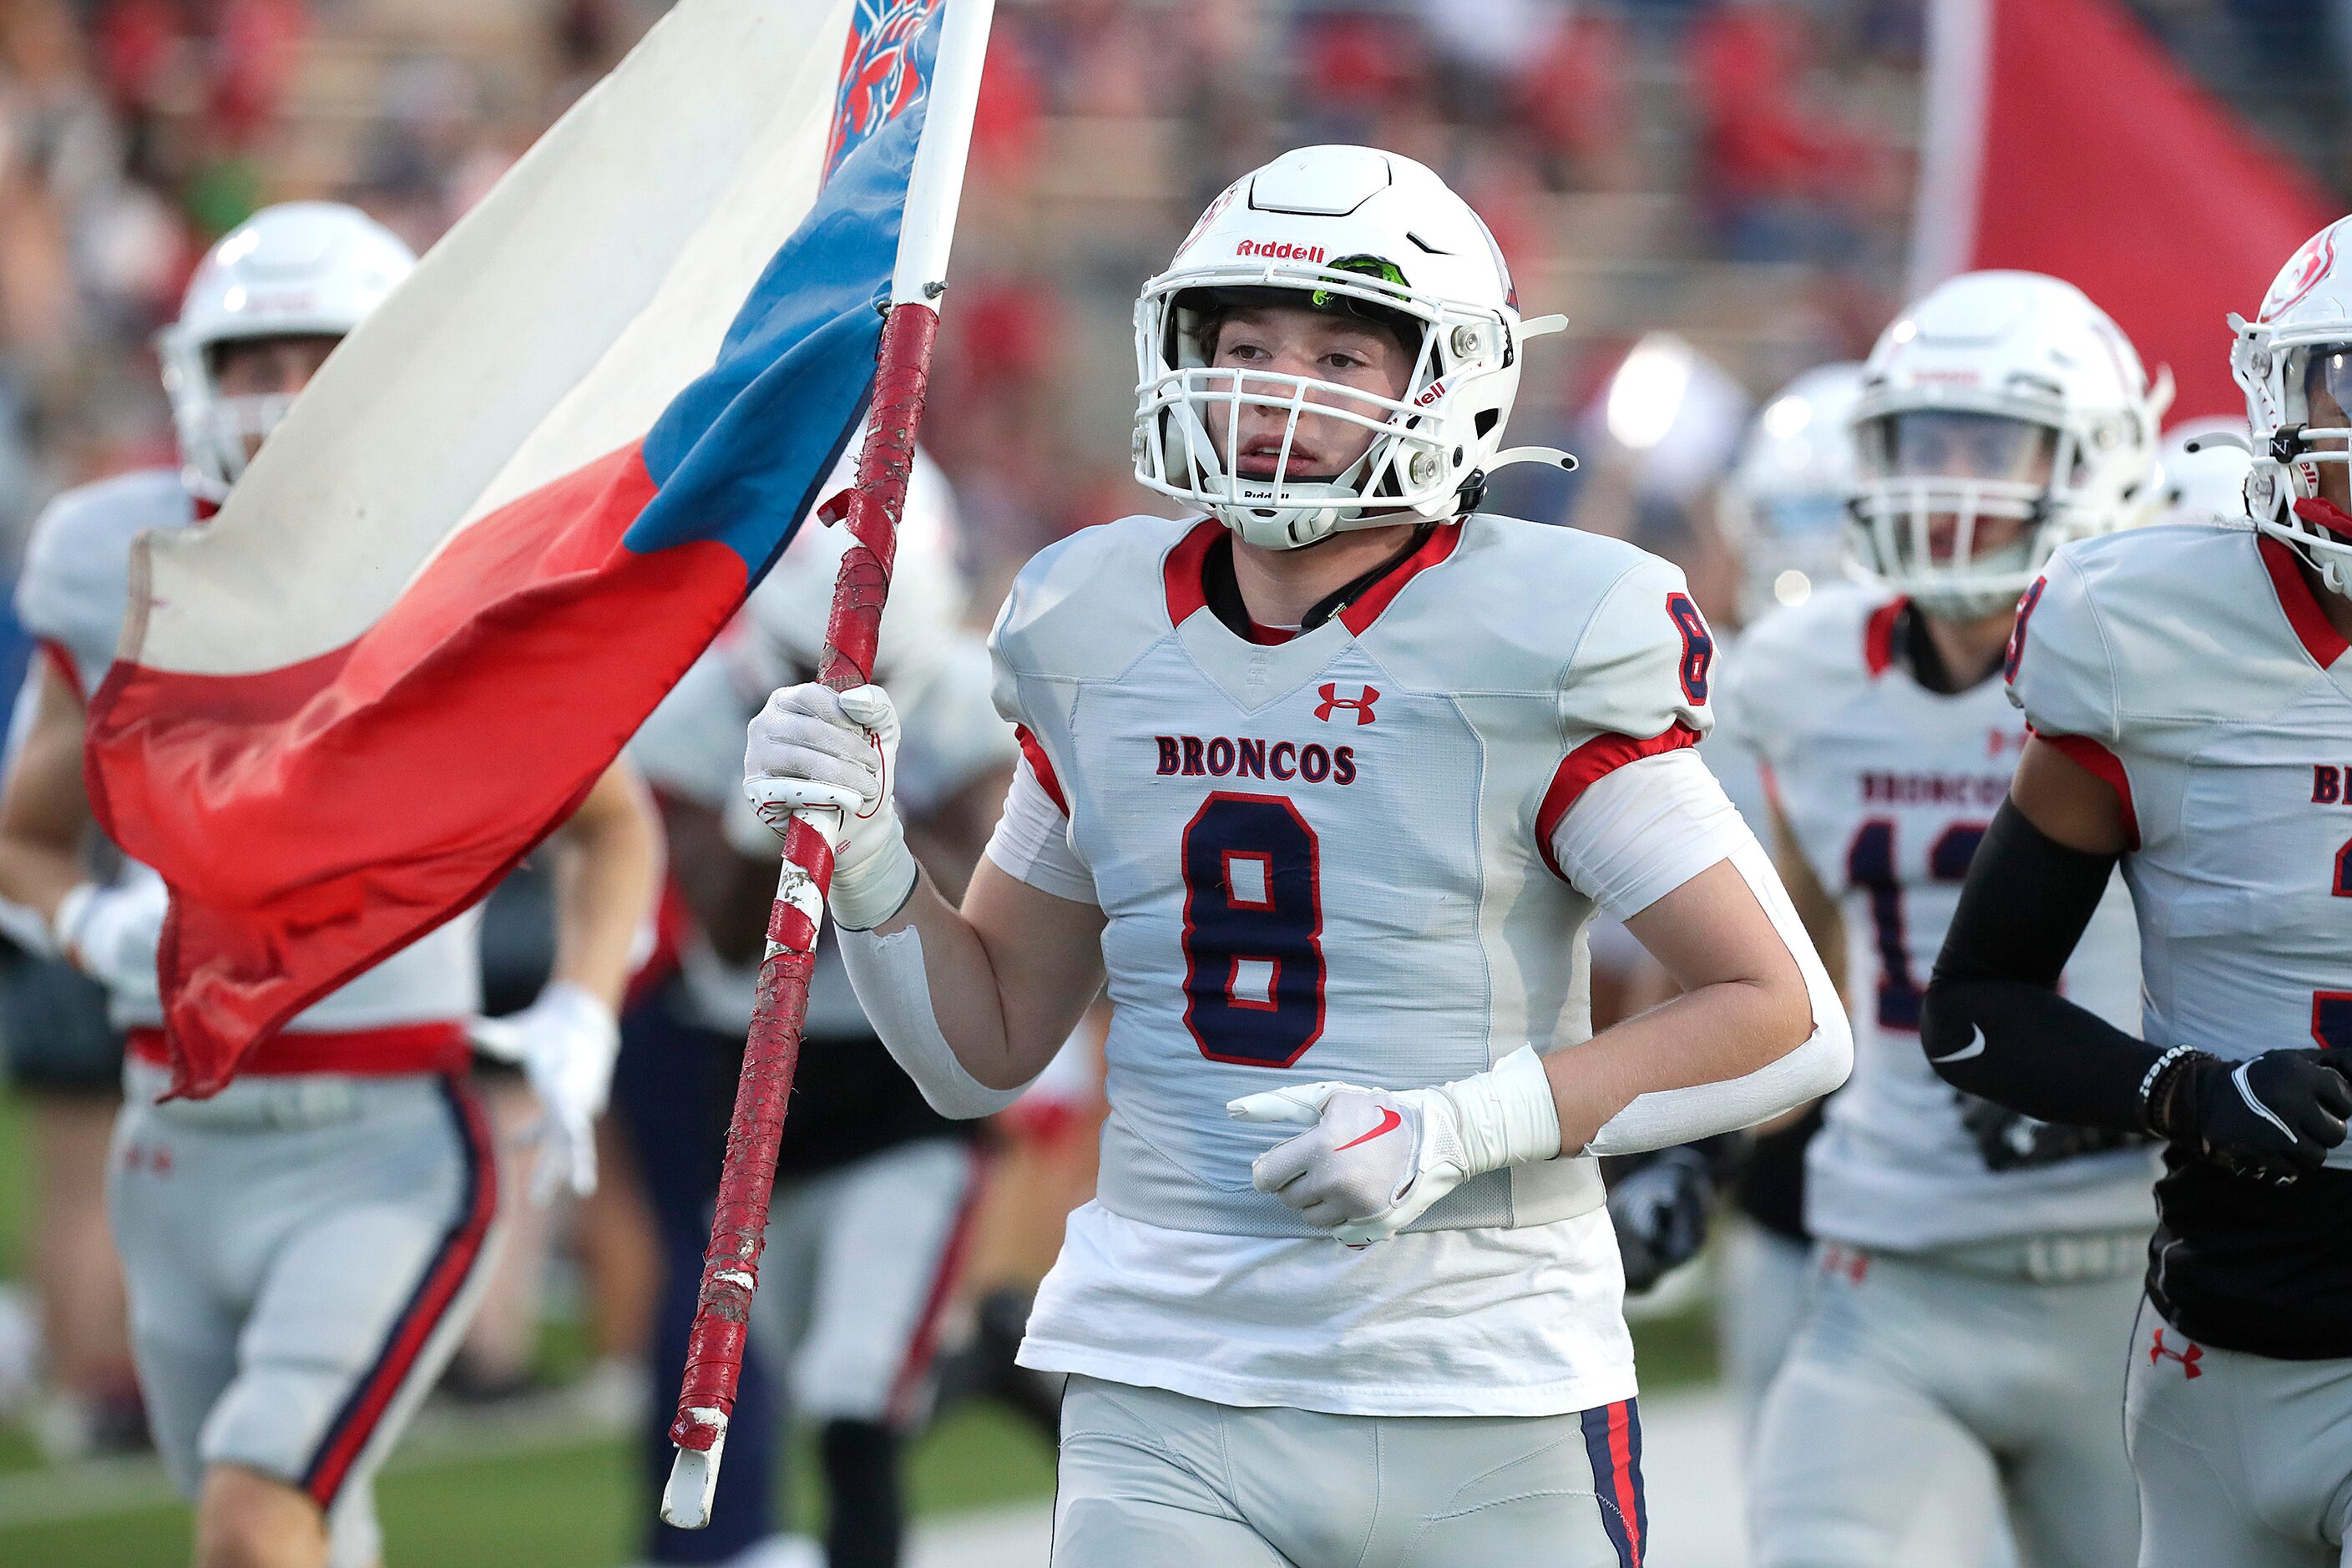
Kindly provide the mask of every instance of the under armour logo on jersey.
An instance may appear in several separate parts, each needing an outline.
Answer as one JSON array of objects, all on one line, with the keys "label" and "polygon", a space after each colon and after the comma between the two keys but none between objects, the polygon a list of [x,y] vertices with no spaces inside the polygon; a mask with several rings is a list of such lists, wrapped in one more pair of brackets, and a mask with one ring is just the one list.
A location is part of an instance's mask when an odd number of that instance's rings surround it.
[{"label": "under armour logo on jersey", "polygon": [[1354,710],[1358,726],[1372,724],[1375,721],[1374,706],[1381,695],[1379,690],[1367,685],[1360,689],[1360,696],[1354,698],[1339,697],[1337,683],[1325,683],[1318,689],[1322,700],[1316,709],[1315,717],[1319,721],[1329,723],[1335,711],[1344,710]]},{"label": "under armour logo on jersey", "polygon": [[2166,1358],[2173,1359],[2182,1365],[2185,1379],[2195,1379],[2202,1374],[2199,1363],[2202,1357],[2202,1347],[2190,1342],[2183,1351],[2166,1345],[2163,1328],[2154,1330],[2148,1358],[2152,1366]]}]

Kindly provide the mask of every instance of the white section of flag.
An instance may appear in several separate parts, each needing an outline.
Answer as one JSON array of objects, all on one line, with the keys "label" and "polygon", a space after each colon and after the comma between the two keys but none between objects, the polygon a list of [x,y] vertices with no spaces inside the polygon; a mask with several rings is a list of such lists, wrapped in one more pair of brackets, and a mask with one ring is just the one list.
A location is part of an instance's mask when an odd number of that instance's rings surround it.
[{"label": "white section of flag", "polygon": [[410,280],[334,354],[208,527],[151,543],[151,590],[142,630],[136,588],[123,647],[149,667],[210,675],[278,669],[342,647],[380,617],[461,524],[641,437],[674,395],[711,363],[735,312],[815,199],[854,0],[683,0],[608,79],[585,96],[428,255]]}]

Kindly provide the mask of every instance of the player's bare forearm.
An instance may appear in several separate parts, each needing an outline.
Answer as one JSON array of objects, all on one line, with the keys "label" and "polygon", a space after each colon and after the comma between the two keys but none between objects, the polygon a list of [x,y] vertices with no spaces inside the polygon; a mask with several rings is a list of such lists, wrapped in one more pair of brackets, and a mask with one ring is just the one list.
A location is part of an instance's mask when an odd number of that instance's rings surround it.
[{"label": "player's bare forearm", "polygon": [[975,868],[961,908],[949,904],[924,875],[900,912],[877,931],[885,936],[913,927],[920,933],[925,971],[940,1031],[966,1072],[991,1089],[1008,1089],[1025,1083],[1041,1072],[1069,1035],[1103,984],[1101,934],[1105,921],[1100,909],[1045,893],[1013,877],[983,856]]},{"label": "player's bare forearm", "polygon": [[47,660],[37,665],[35,710],[17,753],[0,789],[0,897],[36,910],[45,921],[53,920],[64,896],[89,877],[79,854],[91,821],[82,770],[85,709],[79,691]]},{"label": "player's bare forearm", "polygon": [[1687,881],[1627,921],[1627,928],[1684,987],[1682,995],[1610,1028],[1582,1045],[1545,1058],[1566,1152],[1581,1151],[1607,1122],[1642,1095],[1737,1079],[1765,1067],[1802,1045],[1816,1028],[1812,1005],[1800,963],[1738,868],[1727,859]]},{"label": "player's bare forearm", "polygon": [[661,867],[661,832],[649,793],[630,763],[621,760],[607,770],[553,841],[557,928],[555,963],[551,979],[578,984],[617,1010],[625,986],[639,924],[650,910]]}]

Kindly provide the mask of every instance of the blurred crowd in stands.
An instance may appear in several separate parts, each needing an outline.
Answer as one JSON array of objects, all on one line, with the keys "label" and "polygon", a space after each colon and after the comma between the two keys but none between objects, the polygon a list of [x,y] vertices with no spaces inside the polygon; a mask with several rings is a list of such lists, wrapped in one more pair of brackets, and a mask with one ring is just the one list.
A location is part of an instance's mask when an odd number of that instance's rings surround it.
[{"label": "blurred crowd in stands", "polygon": [[[1752,395],[1812,361],[1858,352],[1898,291],[1924,25],[1919,0],[1006,0],[1001,8],[931,440],[962,489],[976,574],[991,584],[1043,541],[1139,503],[1125,479],[1128,302],[1191,216],[1224,182],[1287,141],[1374,141],[1437,165],[1487,215],[1517,269],[1528,309],[1570,313],[1570,353],[1535,368],[1525,405],[1558,436],[1606,436],[1587,419],[1640,330],[1675,328]],[[147,342],[207,241],[267,199],[333,195],[361,202],[423,249],[665,8],[653,0],[10,0],[0,7],[0,544],[11,543],[54,489],[164,456],[170,440]],[[2275,100],[2291,86],[2338,102],[2352,5],[2293,0],[2134,0],[2137,7],[2217,89]],[[2324,137],[2301,147],[2326,176],[2348,173]],[[1565,490],[1510,499],[1559,512],[1576,504]],[[2294,84],[2262,79],[2263,62],[2294,62]]]}]

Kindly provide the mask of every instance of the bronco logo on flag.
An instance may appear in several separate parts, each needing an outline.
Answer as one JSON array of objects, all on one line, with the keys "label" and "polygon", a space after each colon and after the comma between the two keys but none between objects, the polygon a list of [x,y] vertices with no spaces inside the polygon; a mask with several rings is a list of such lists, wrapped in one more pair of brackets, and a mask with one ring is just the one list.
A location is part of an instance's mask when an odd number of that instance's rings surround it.
[{"label": "bronco logo on flag", "polygon": [[845,158],[877,129],[897,117],[924,84],[912,53],[940,0],[858,0],[844,54],[834,121],[824,163],[828,178]]}]

